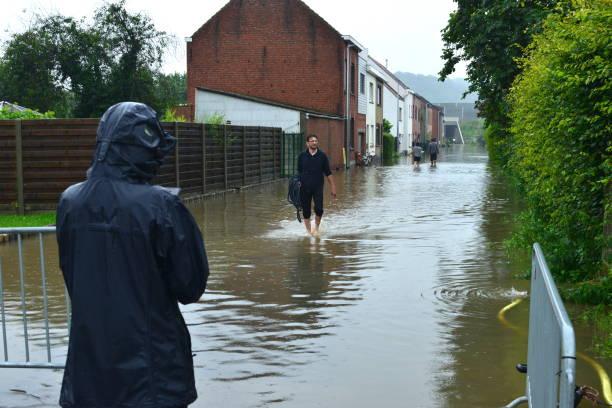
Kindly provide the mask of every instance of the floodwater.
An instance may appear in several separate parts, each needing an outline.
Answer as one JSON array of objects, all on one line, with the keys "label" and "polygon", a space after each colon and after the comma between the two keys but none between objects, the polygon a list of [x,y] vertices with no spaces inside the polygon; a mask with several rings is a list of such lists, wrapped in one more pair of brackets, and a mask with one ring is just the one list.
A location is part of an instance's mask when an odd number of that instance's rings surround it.
[{"label": "floodwater", "polygon": [[[307,237],[303,225],[295,220],[295,210],[286,201],[286,181],[221,195],[189,206],[203,230],[211,269],[207,291],[199,303],[182,308],[191,332],[199,398],[191,407],[351,407],[499,407],[523,394],[525,377],[514,369],[514,364],[526,361],[529,281],[512,278],[529,267],[530,259],[508,261],[502,242],[509,235],[518,204],[501,180],[491,171],[484,151],[459,147],[444,151],[437,169],[426,163],[416,170],[403,158],[394,166],[357,168],[335,174],[339,197],[327,199],[320,237]],[[56,407],[62,370],[0,369],[0,407]],[[23,359],[24,351],[15,242],[0,247],[3,264],[10,360]],[[31,360],[45,360],[44,328],[40,319],[40,281],[37,239],[25,239],[27,280],[24,290],[33,301],[27,305]],[[45,239],[51,314],[52,359],[61,362],[67,352],[64,291],[56,261],[54,236]],[[578,360],[578,383],[602,388],[592,367]],[[590,355],[590,329],[575,321],[578,350]],[[516,299],[526,299],[506,313],[507,325],[496,318],[499,310]],[[611,361],[598,361],[610,373]]]}]

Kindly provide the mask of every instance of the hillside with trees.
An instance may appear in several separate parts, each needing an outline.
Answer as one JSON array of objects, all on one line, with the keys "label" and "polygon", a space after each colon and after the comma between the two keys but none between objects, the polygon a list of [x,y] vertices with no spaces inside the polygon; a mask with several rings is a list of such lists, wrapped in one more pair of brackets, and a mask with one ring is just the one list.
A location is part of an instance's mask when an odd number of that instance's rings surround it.
[{"label": "hillside with trees", "polygon": [[431,75],[427,75],[415,74],[407,72],[396,72],[395,74],[399,79],[416,92],[421,95],[434,104],[443,103],[472,103],[476,101],[477,95],[473,93],[468,94],[465,99],[462,99],[464,93],[468,91],[469,87],[469,83],[465,79],[459,78],[448,78],[444,81],[439,81],[437,76]]}]

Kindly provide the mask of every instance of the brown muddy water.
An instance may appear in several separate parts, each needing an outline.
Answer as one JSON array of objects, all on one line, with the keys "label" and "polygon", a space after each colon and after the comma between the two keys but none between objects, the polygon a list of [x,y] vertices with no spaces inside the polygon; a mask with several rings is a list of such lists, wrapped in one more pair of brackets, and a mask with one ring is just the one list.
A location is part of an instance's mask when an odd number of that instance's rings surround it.
[{"label": "brown muddy water", "polygon": [[[528,299],[506,313],[510,328],[497,320],[497,312],[516,298],[526,298],[530,282],[512,278],[529,266],[529,259],[509,261],[501,242],[508,237],[518,205],[500,179],[491,171],[484,151],[457,147],[444,151],[438,167],[415,170],[403,159],[393,166],[357,168],[335,174],[339,197],[326,197],[326,209],[320,238],[307,237],[303,225],[296,222],[294,209],[286,201],[286,182],[261,186],[205,200],[189,207],[203,229],[212,273],[207,291],[199,303],[182,308],[191,330],[199,398],[191,407],[287,407],[296,408],[319,407],[498,407],[523,394],[525,379],[513,367],[527,358]],[[0,407],[40,407],[57,406],[62,370],[0,369]],[[9,360],[24,360],[23,327],[20,311],[16,242],[0,245],[5,285]],[[55,236],[45,239],[50,301],[52,360],[61,362],[66,356],[67,333],[63,284],[57,264]],[[37,239],[25,239],[28,309],[31,361],[45,360]],[[578,383],[602,388],[592,367],[578,360]],[[578,350],[590,355],[591,329],[575,321]],[[609,373],[611,361],[599,361]]]}]

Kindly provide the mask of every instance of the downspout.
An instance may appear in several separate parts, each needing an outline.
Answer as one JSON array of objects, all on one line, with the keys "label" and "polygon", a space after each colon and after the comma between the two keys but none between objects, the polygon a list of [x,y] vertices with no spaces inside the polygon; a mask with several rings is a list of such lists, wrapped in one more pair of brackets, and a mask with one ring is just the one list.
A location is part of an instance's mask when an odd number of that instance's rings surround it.
[{"label": "downspout", "polygon": [[353,47],[353,44],[348,44],[346,49],[345,70],[346,71],[345,75],[346,109],[346,121],[345,144],[345,148],[346,168],[350,167],[349,145],[350,129],[350,92],[349,88],[350,84],[350,77],[349,79],[350,71],[350,48]]},{"label": "downspout", "polygon": [[399,82],[397,82],[397,98],[396,96],[397,101],[396,112],[397,118],[397,122],[396,129],[397,137],[396,150],[399,150],[399,144],[401,143],[400,136],[400,132],[399,123],[401,119],[400,118],[399,107],[400,103]]}]

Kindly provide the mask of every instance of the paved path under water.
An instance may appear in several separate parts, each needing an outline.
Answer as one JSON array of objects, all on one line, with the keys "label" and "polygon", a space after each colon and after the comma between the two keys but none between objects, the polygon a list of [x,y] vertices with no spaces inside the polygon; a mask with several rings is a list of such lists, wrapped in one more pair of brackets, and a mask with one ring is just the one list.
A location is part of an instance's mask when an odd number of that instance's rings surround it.
[{"label": "paved path under water", "polygon": [[[501,242],[509,236],[511,217],[519,211],[507,188],[492,172],[483,151],[458,147],[444,151],[437,169],[425,164],[417,171],[403,159],[395,166],[359,168],[335,174],[339,198],[326,197],[326,209],[320,237],[310,237],[295,219],[295,211],[286,201],[286,181],[213,198],[189,207],[203,229],[212,272],[208,289],[200,303],[182,308],[192,335],[199,399],[191,407],[282,407],[299,408],[322,407],[498,407],[523,394],[525,378],[512,367],[526,359],[528,301],[520,304],[505,315],[519,331],[500,324],[495,315],[514,299],[527,296],[528,281],[511,279],[529,265],[529,261],[509,263]],[[0,407],[50,406],[58,399],[61,371],[0,370]],[[597,378],[589,367],[578,362],[578,383],[599,386]],[[577,325],[578,350],[589,347],[588,330]],[[65,329],[54,332],[58,343],[65,342]],[[51,286],[61,289],[61,280]],[[609,372],[610,361],[602,362]]]}]

